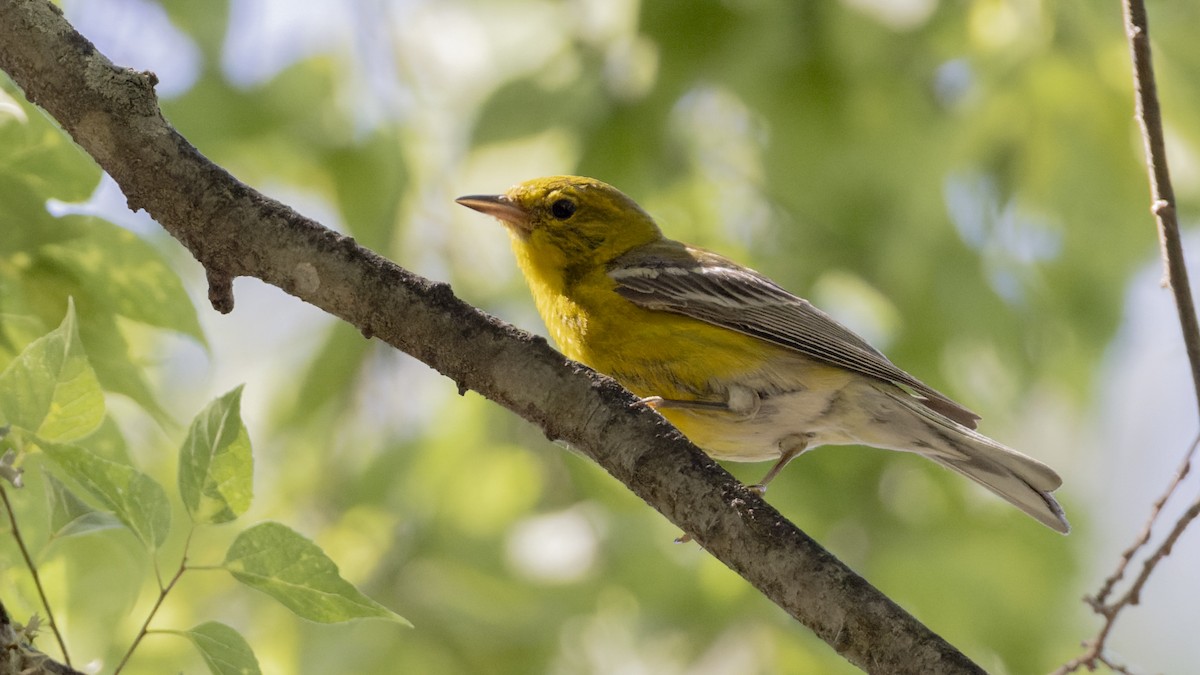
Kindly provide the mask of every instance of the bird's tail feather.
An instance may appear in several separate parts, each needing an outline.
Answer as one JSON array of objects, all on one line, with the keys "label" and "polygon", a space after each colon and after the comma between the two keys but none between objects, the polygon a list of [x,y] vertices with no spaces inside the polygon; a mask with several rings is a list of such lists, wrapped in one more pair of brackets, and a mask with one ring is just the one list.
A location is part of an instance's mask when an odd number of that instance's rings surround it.
[{"label": "bird's tail feather", "polygon": [[[935,461],[962,474],[980,484],[1047,526],[1063,534],[1070,532],[1070,526],[1061,507],[1049,491],[1040,490],[1033,486],[1027,474],[995,461],[994,449],[990,448],[984,453],[969,453],[961,459],[938,456],[931,456]],[[1036,461],[1009,450],[1007,451],[1031,462]]]},{"label": "bird's tail feather", "polygon": [[918,426],[928,432],[919,434],[918,443],[890,443],[891,448],[921,454],[975,481],[1055,531],[1065,534],[1071,529],[1061,507],[1050,493],[1061,485],[1061,479],[1053,469],[1038,461],[1009,448],[973,430],[956,423],[922,405],[905,392],[883,391],[917,417]]}]

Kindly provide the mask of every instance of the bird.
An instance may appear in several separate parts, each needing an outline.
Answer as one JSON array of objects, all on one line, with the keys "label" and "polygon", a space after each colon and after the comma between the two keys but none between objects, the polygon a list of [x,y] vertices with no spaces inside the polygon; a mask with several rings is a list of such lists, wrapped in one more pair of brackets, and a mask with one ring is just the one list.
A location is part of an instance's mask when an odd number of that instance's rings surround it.
[{"label": "bird", "polygon": [[646,405],[658,411],[698,447],[717,460],[750,462],[775,461],[761,481],[752,487],[761,493],[792,459],[818,446],[855,444],[918,454],[969,478],[1057,532],[1068,534],[1070,525],[1052,493],[1063,481],[1053,469],[976,431],[979,416],[903,370],[862,338],[816,307],[761,274],[716,253],[666,238],[654,219],[632,199],[605,182],[581,176],[550,176],[519,183],[503,193],[462,196],[457,203],[498,219],[508,230],[516,260],[551,337],[564,355],[616,380]]}]

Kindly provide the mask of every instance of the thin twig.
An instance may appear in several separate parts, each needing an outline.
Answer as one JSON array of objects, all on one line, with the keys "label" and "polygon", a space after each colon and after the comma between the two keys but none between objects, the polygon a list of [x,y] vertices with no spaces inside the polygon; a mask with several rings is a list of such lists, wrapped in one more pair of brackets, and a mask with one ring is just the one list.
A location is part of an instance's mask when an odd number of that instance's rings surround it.
[{"label": "thin twig", "polygon": [[[1146,8],[1143,0],[1123,0],[1123,11],[1133,68],[1136,114],[1142,132],[1148,168],[1153,212],[1157,223],[1164,268],[1164,284],[1172,289],[1186,350],[1191,368],[1198,412],[1200,412],[1200,331],[1190,288],[1168,165],[1161,113],[1152,61]],[[1198,437],[1185,454],[1182,464],[1164,493],[1153,505],[1150,516],[1134,543],[1123,552],[1115,572],[1104,581],[1098,593],[1085,601],[1106,620],[1095,637],[1084,644],[1086,652],[1055,670],[1056,675],[1070,673],[1084,667],[1093,670],[1097,664],[1105,665],[1115,672],[1128,673],[1128,667],[1116,664],[1105,655],[1105,645],[1119,615],[1125,607],[1138,604],[1142,590],[1159,563],[1168,555],[1184,531],[1200,514],[1200,499],[1196,500],[1177,521],[1171,531],[1158,547],[1143,563],[1141,572],[1126,591],[1114,602],[1108,600],[1135,555],[1149,542],[1153,528],[1167,502],[1190,471],[1193,457],[1200,442]]]},{"label": "thin twig", "polygon": [[1101,663],[1107,667],[1113,672],[1119,675],[1135,675],[1127,666],[1120,664],[1105,656],[1101,655],[1097,659],[1100,664]]},{"label": "thin twig", "polygon": [[[189,530],[178,569],[168,583],[164,587],[159,576],[160,593],[149,612],[135,638],[115,669],[112,675],[119,675],[144,637],[149,633],[149,625],[165,600],[167,596],[188,569],[187,562],[187,554],[191,539],[194,530]],[[157,576],[157,563],[155,567]]]},{"label": "thin twig", "polygon": [[1125,607],[1138,604],[1143,587],[1156,567],[1171,551],[1183,532],[1200,514],[1200,498],[1196,499],[1178,520],[1172,530],[1156,550],[1145,561],[1141,572],[1130,587],[1117,601],[1107,605],[1095,603],[1093,599],[1088,599],[1095,611],[1105,617],[1105,622],[1095,638],[1085,643],[1085,652],[1056,671],[1054,675],[1064,675],[1084,667],[1094,669],[1096,663],[1102,663],[1118,674],[1131,672],[1124,666],[1114,665],[1104,653],[1105,644],[1119,614]]},{"label": "thin twig", "polygon": [[1144,562],[1142,571],[1126,593],[1115,606],[1120,607],[1131,604],[1135,605],[1139,603],[1141,591],[1153,570],[1161,560],[1170,554],[1175,544],[1189,524],[1200,515],[1200,498],[1196,499],[1181,516],[1157,550]]},{"label": "thin twig", "polygon": [[70,667],[71,663],[64,639],[59,630],[43,587],[35,564],[24,542],[11,504],[5,489],[0,484],[0,497],[3,501],[11,526],[11,531],[20,551],[29,570],[47,617],[48,622],[57,641],[65,664]]},{"label": "thin twig", "polygon": [[1166,503],[1178,486],[1190,473],[1192,460],[1198,447],[1200,447],[1200,436],[1199,434],[1189,447],[1172,481],[1159,499],[1154,502],[1149,517],[1137,539],[1122,554],[1116,570],[1106,579],[1097,593],[1086,600],[1098,611],[1107,601],[1114,587],[1124,576],[1127,566],[1139,550],[1148,543],[1154,526]]},{"label": "thin twig", "polygon": [[1130,45],[1136,94],[1136,115],[1142,131],[1149,173],[1153,212],[1157,221],[1165,275],[1164,282],[1173,292],[1180,324],[1191,369],[1196,396],[1197,409],[1200,414],[1200,330],[1191,293],[1176,211],[1176,204],[1168,166],[1161,113],[1152,61],[1148,29],[1148,18],[1143,0],[1124,0],[1125,28]]}]

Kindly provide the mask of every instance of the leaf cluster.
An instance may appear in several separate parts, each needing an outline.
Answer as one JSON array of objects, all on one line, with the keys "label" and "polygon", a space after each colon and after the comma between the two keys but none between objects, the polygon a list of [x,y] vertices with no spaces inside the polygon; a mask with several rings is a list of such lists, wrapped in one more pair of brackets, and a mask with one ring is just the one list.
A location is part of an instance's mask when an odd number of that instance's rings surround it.
[{"label": "leaf cluster", "polygon": [[[144,636],[155,632],[176,634],[192,641],[213,673],[261,673],[251,647],[238,631],[223,623],[208,620],[186,630],[150,629],[152,619],[187,570],[224,570],[241,583],[269,595],[301,617],[314,622],[331,623],[374,617],[409,623],[341,578],[337,565],[313,542],[280,522],[264,521],[238,532],[221,560],[199,565],[189,559],[214,555],[193,546],[195,530],[229,523],[245,515],[252,503],[253,463],[249,435],[241,417],[241,385],[213,401],[193,419],[178,450],[176,493],[170,495],[159,481],[135,467],[122,434],[105,403],[114,392],[131,397],[156,422],[171,428],[174,423],[155,399],[143,364],[136,362],[119,326],[123,320],[176,331],[204,343],[194,307],[162,254],[134,234],[100,218],[71,216],[54,219],[45,209],[2,201],[8,209],[0,217],[25,221],[21,227],[1,228],[0,285],[5,311],[0,320],[3,368],[0,372],[0,475],[14,488],[24,488],[26,466],[40,466],[30,489],[17,492],[10,518],[23,553],[28,541],[38,540],[37,555],[26,557],[28,578],[17,580],[20,567],[8,566],[7,578],[25,589],[35,586],[43,602],[48,602],[37,569],[80,553],[65,540],[120,537],[119,532],[130,532],[158,581],[158,597],[116,668],[121,671]],[[0,188],[19,194],[81,198],[99,177],[71,146],[36,112],[8,98],[0,134],[10,142],[0,164]],[[181,505],[189,520],[174,576],[165,584],[159,568],[171,539],[175,502]],[[46,313],[65,302],[65,315],[54,329],[36,336]],[[50,604],[44,606],[66,659],[70,659]],[[8,609],[27,609],[26,596],[5,594]],[[77,621],[101,620],[80,611]],[[134,578],[133,589],[151,579]]]}]

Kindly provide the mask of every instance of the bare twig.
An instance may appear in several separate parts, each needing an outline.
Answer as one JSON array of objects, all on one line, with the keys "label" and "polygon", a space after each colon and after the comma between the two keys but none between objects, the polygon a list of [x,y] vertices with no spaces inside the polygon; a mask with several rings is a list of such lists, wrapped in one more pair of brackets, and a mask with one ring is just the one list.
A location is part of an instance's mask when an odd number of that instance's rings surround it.
[{"label": "bare twig", "polygon": [[1192,460],[1197,449],[1200,445],[1200,436],[1196,437],[1186,453],[1173,479],[1159,499],[1154,502],[1150,514],[1137,539],[1122,554],[1116,569],[1104,582],[1098,592],[1086,600],[1098,611],[1107,603],[1108,598],[1115,586],[1124,576],[1127,566],[1139,550],[1149,542],[1153,527],[1166,503],[1180,484],[1190,472]]},{"label": "bare twig", "polygon": [[[1164,284],[1172,289],[1192,374],[1197,406],[1200,413],[1200,330],[1190,289],[1167,160],[1160,105],[1158,100],[1149,39],[1147,14],[1143,0],[1124,0],[1123,5],[1126,33],[1129,40],[1135,89],[1136,114],[1143,136],[1151,190],[1152,211],[1156,218],[1164,267]],[[1122,610],[1139,603],[1142,590],[1159,563],[1168,555],[1184,531],[1200,514],[1200,499],[1196,500],[1183,514],[1159,546],[1143,563],[1141,571],[1129,588],[1114,601],[1108,601],[1115,587],[1123,578],[1132,559],[1150,540],[1153,529],[1165,505],[1191,470],[1192,461],[1200,441],[1199,436],[1188,449],[1178,470],[1162,496],[1153,505],[1149,517],[1135,541],[1122,553],[1116,569],[1102,584],[1096,595],[1085,599],[1095,612],[1105,619],[1096,636],[1084,643],[1085,653],[1058,668],[1055,675],[1070,673],[1082,668],[1092,670],[1101,663],[1114,672],[1129,673],[1128,668],[1114,663],[1105,653],[1105,645]]]},{"label": "bare twig", "polygon": [[1175,198],[1169,172],[1161,113],[1152,61],[1148,29],[1148,18],[1143,0],[1125,0],[1123,4],[1126,30],[1131,52],[1135,90],[1136,114],[1142,131],[1149,173],[1153,212],[1157,221],[1165,274],[1164,282],[1173,292],[1179,320],[1192,374],[1198,414],[1200,411],[1200,330],[1193,301],[1177,218]]},{"label": "bare twig", "polygon": [[1140,593],[1150,575],[1158,563],[1169,554],[1187,526],[1200,515],[1200,498],[1196,499],[1180,517],[1173,528],[1156,551],[1144,562],[1142,571],[1131,586],[1126,595],[1129,599],[1128,604],[1138,604],[1140,600]]},{"label": "bare twig", "polygon": [[30,573],[44,610],[47,615],[47,619],[58,644],[65,664],[70,667],[71,663],[64,639],[59,630],[44,589],[36,566],[24,542],[11,504],[6,491],[0,483],[0,497],[3,501],[11,526],[11,531]]},{"label": "bare twig", "polygon": [[1117,601],[1110,604],[1099,604],[1092,599],[1088,599],[1094,610],[1105,617],[1105,622],[1095,637],[1084,644],[1085,652],[1058,669],[1054,675],[1064,675],[1085,667],[1092,671],[1098,663],[1105,665],[1114,672],[1128,675],[1131,671],[1125,666],[1116,664],[1104,653],[1105,645],[1119,614],[1126,606],[1138,604],[1142,589],[1159,562],[1168,555],[1182,533],[1200,514],[1200,497],[1182,515],[1158,549],[1144,561],[1142,571],[1128,590]]},{"label": "bare twig", "polygon": [[187,570],[187,552],[193,532],[189,531],[178,569],[166,585],[162,585],[161,577],[158,573],[157,564],[155,569],[156,575],[159,579],[160,592],[154,604],[150,610],[135,638],[115,669],[112,675],[119,675],[130,659],[143,638],[149,633],[149,625],[165,600],[167,596]]}]

